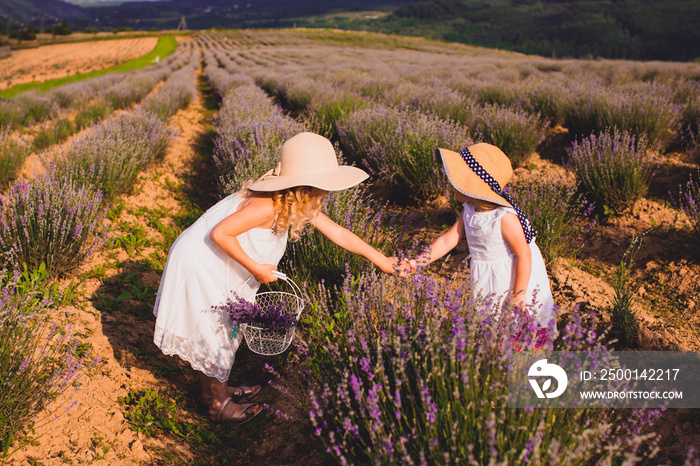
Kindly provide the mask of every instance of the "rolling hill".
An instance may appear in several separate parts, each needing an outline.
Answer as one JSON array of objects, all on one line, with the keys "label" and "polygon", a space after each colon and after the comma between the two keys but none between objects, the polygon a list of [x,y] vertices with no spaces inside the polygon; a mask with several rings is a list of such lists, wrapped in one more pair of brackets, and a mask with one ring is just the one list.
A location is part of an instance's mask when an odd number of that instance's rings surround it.
[{"label": "rolling hill", "polygon": [[3,0],[0,4],[0,14],[23,22],[32,21],[37,25],[41,18],[67,18],[75,30],[90,26],[105,30],[127,26],[137,30],[176,28],[184,15],[189,29],[230,28],[277,28],[301,26],[306,27],[373,31],[394,34],[420,36],[546,56],[583,58],[591,57],[650,60],[688,61],[700,59],[700,29],[696,26],[700,17],[700,3],[695,0],[555,0],[428,0],[424,1],[398,0],[377,1],[365,0],[208,0],[132,1],[118,5],[93,2],[86,8],[56,0]]}]

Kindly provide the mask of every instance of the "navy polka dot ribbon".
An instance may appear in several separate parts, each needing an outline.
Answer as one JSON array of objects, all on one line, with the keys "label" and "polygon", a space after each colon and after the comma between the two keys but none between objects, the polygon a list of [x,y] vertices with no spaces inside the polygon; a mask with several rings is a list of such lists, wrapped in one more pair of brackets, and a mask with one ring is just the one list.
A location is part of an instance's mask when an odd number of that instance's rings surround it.
[{"label": "navy polka dot ribbon", "polygon": [[525,215],[513,200],[511,196],[501,188],[499,184],[482,166],[474,157],[466,146],[460,153],[460,154],[471,170],[475,173],[491,188],[493,192],[502,197],[514,208],[523,229],[528,244],[531,243],[537,233],[531,226]]}]

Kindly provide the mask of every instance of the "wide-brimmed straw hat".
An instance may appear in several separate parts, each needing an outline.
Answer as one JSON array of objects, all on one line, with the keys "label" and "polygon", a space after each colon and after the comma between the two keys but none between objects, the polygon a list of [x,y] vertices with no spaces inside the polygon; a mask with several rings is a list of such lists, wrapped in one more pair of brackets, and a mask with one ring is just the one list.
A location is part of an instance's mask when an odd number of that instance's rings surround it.
[{"label": "wide-brimmed straw hat", "polygon": [[[508,201],[494,192],[490,186],[476,173],[470,168],[459,153],[447,149],[437,148],[435,157],[439,155],[445,168],[449,181],[456,190],[470,197],[491,202],[507,207],[513,207]],[[498,183],[502,189],[512,179],[513,171],[509,158],[497,147],[487,143],[478,143],[467,147],[475,159]]]},{"label": "wide-brimmed straw hat", "polygon": [[357,185],[370,176],[358,167],[339,165],[333,145],[328,139],[320,135],[308,132],[304,132],[296,135],[286,141],[281,148],[280,163],[274,171],[269,172],[251,185],[248,189],[255,191],[271,192],[299,186],[307,186],[319,188],[328,191],[338,191]]}]

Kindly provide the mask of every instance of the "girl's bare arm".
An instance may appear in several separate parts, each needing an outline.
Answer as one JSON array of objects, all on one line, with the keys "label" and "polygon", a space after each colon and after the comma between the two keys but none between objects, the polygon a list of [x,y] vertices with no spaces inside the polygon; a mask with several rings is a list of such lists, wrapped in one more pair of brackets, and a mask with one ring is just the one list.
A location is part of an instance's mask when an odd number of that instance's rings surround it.
[{"label": "girl's bare arm", "polygon": [[369,260],[384,272],[390,274],[394,272],[395,259],[386,257],[385,255],[368,244],[351,231],[339,225],[333,221],[323,213],[319,213],[314,219],[313,224],[322,234],[335,244],[343,248],[352,253],[357,254]]},{"label": "girl's bare arm", "polygon": [[427,260],[428,263],[431,263],[445,255],[455,247],[456,247],[460,240],[465,239],[465,233],[463,221],[460,215],[460,217],[453,226],[437,238],[432,244],[428,252],[420,257],[419,260]]},{"label": "girl's bare arm", "polygon": [[278,268],[271,264],[260,264],[254,261],[242,248],[237,238],[238,235],[254,228],[269,228],[274,220],[275,214],[271,197],[250,197],[244,201],[243,206],[237,211],[224,219],[210,231],[210,238],[222,251],[248,269],[259,283],[269,283],[278,279],[271,273]]},{"label": "girl's bare arm", "polygon": [[513,252],[516,258],[515,277],[513,289],[514,304],[522,308],[525,304],[525,296],[531,273],[532,264],[530,247],[526,240],[521,224],[518,218],[515,214],[508,212],[501,218],[501,228],[503,236]]}]

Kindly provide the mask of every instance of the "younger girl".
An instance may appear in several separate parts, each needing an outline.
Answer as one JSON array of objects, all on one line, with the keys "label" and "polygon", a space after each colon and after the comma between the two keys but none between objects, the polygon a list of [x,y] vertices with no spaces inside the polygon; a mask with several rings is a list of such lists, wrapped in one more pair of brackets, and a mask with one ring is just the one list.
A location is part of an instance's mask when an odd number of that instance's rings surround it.
[{"label": "younger girl", "polygon": [[513,171],[508,157],[497,147],[483,142],[465,148],[459,153],[444,149],[437,149],[436,153],[441,159],[457,200],[463,203],[463,213],[454,225],[433,242],[429,250],[421,259],[430,263],[443,256],[456,246],[459,241],[466,237],[470,254],[470,273],[475,296],[496,298],[498,313],[506,298],[536,320],[539,329],[537,346],[541,346],[546,340],[546,328],[551,336],[556,335],[556,326],[553,299],[543,258],[534,240],[536,234],[522,212],[503,189],[512,177]]},{"label": "younger girl", "polygon": [[154,312],[157,317],[154,335],[154,343],[167,355],[178,355],[199,371],[204,401],[210,405],[209,411],[211,420],[245,422],[258,414],[262,408],[256,404],[236,404],[231,400],[255,395],[261,387],[227,387],[227,382],[241,338],[230,338],[232,329],[230,319],[226,313],[215,308],[234,294],[252,301],[260,284],[267,284],[278,279],[273,273],[284,253],[288,237],[295,241],[309,223],[336,244],[371,261],[386,273],[393,273],[393,260],[373,248],[351,232],[335,223],[320,211],[328,191],[342,190],[357,185],[369,176],[363,171],[351,166],[339,166],[333,146],[325,137],[310,133],[301,133],[289,139],[282,147],[278,170],[271,171],[247,188],[227,197],[216,204],[179,236],[171,248],[159,287]]}]

